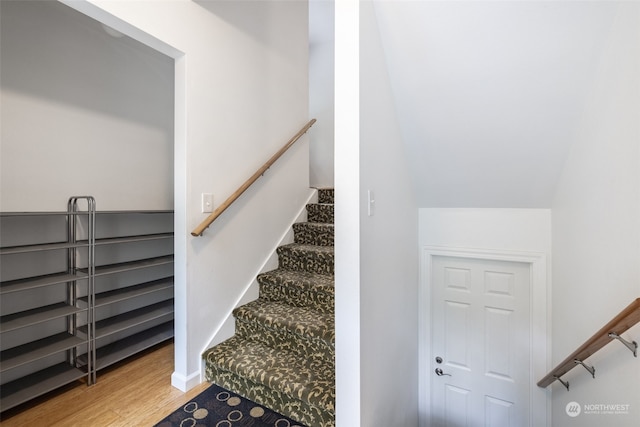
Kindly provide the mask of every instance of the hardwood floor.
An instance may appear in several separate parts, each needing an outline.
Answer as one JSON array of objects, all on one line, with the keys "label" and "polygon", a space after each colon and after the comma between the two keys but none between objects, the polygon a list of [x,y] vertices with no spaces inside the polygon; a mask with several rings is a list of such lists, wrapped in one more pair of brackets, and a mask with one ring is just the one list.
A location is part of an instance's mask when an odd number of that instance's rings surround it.
[{"label": "hardwood floor", "polygon": [[172,341],[157,346],[122,363],[99,372],[96,384],[89,387],[80,383],[69,386],[0,415],[0,423],[1,427],[24,426],[42,426],[53,427],[90,426],[94,427],[111,426],[152,426],[179,407],[208,387],[206,382],[185,393],[173,388],[170,383],[170,378],[174,368],[174,346]]}]

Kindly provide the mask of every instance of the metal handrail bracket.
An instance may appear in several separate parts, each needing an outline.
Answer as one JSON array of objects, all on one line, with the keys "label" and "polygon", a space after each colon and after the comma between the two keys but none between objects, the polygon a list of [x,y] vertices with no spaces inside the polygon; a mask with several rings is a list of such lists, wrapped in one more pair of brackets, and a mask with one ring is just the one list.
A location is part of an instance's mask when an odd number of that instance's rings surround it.
[{"label": "metal handrail bracket", "polygon": [[638,343],[635,341],[631,341],[631,342],[626,340],[617,334],[613,332],[612,332],[607,335],[611,338],[619,340],[621,342],[633,353],[634,357],[638,357],[637,356]]},{"label": "metal handrail bracket", "polygon": [[595,367],[586,365],[583,361],[576,359],[575,358],[574,363],[582,365],[592,376],[592,378],[595,378]]}]

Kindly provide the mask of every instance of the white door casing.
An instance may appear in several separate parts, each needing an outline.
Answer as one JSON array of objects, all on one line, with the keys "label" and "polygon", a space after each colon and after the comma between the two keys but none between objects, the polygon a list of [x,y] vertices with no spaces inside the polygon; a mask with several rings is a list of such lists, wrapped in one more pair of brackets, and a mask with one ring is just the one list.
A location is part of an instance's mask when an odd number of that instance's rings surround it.
[{"label": "white door casing", "polygon": [[[550,426],[550,393],[536,386],[536,380],[545,375],[550,359],[548,344],[546,256],[538,253],[505,252],[434,247],[424,247],[421,267],[420,398],[419,406],[422,426],[451,425],[456,426]],[[434,372],[438,367],[444,375],[439,376]],[[441,363],[436,363],[436,357],[441,357]]]}]

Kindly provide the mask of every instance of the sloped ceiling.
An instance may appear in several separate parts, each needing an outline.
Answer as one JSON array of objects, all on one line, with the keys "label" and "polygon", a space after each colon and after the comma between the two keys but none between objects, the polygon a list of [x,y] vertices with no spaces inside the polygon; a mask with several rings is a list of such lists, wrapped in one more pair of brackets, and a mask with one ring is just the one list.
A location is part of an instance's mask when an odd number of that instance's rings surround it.
[{"label": "sloped ceiling", "polygon": [[396,103],[396,109],[406,148],[419,207],[534,208],[550,208],[562,169],[580,124],[582,111],[596,80],[599,59],[615,16],[615,2],[508,1],[376,1],[376,14]]}]

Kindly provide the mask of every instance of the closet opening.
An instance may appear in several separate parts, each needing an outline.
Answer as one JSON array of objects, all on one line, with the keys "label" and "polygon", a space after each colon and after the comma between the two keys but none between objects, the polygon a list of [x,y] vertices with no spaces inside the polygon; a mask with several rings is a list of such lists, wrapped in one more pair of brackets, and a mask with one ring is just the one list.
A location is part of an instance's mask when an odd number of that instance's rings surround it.
[{"label": "closet opening", "polygon": [[[176,120],[176,59],[58,1],[4,2],[0,2],[1,30],[0,94],[2,102],[0,220],[3,294],[0,301],[3,320],[14,321],[0,331],[3,357],[34,346],[34,342],[68,333],[73,339],[92,340],[91,346],[59,345],[55,351],[40,350],[2,368],[2,411],[47,392],[33,384],[47,382],[49,391],[77,379],[57,374],[56,366],[70,362],[85,370],[92,364],[99,380],[100,370],[161,342],[172,339],[175,334],[175,258],[184,259],[184,247],[174,239],[177,218],[184,218],[184,205],[176,213],[175,201],[185,194],[182,186],[176,195],[176,154],[182,151],[184,141],[176,142],[176,129],[183,124]],[[95,246],[85,242],[89,225],[84,214],[67,215],[67,200],[73,196],[92,196],[95,200]],[[35,282],[66,272],[90,273],[88,252],[95,249],[94,302],[89,296],[88,278],[61,279],[45,286],[15,287],[20,283]],[[73,216],[79,244],[74,247],[50,245],[68,242],[69,222]],[[68,253],[73,253],[78,261],[70,271]],[[91,335],[90,311],[95,321],[95,334]],[[55,310],[67,304],[80,310]],[[88,362],[93,346],[96,356],[92,363]],[[14,322],[21,318],[38,320],[34,322]],[[11,399],[5,390],[17,390]],[[85,206],[81,200],[79,210],[84,213]],[[33,250],[15,250],[29,245]]]}]

